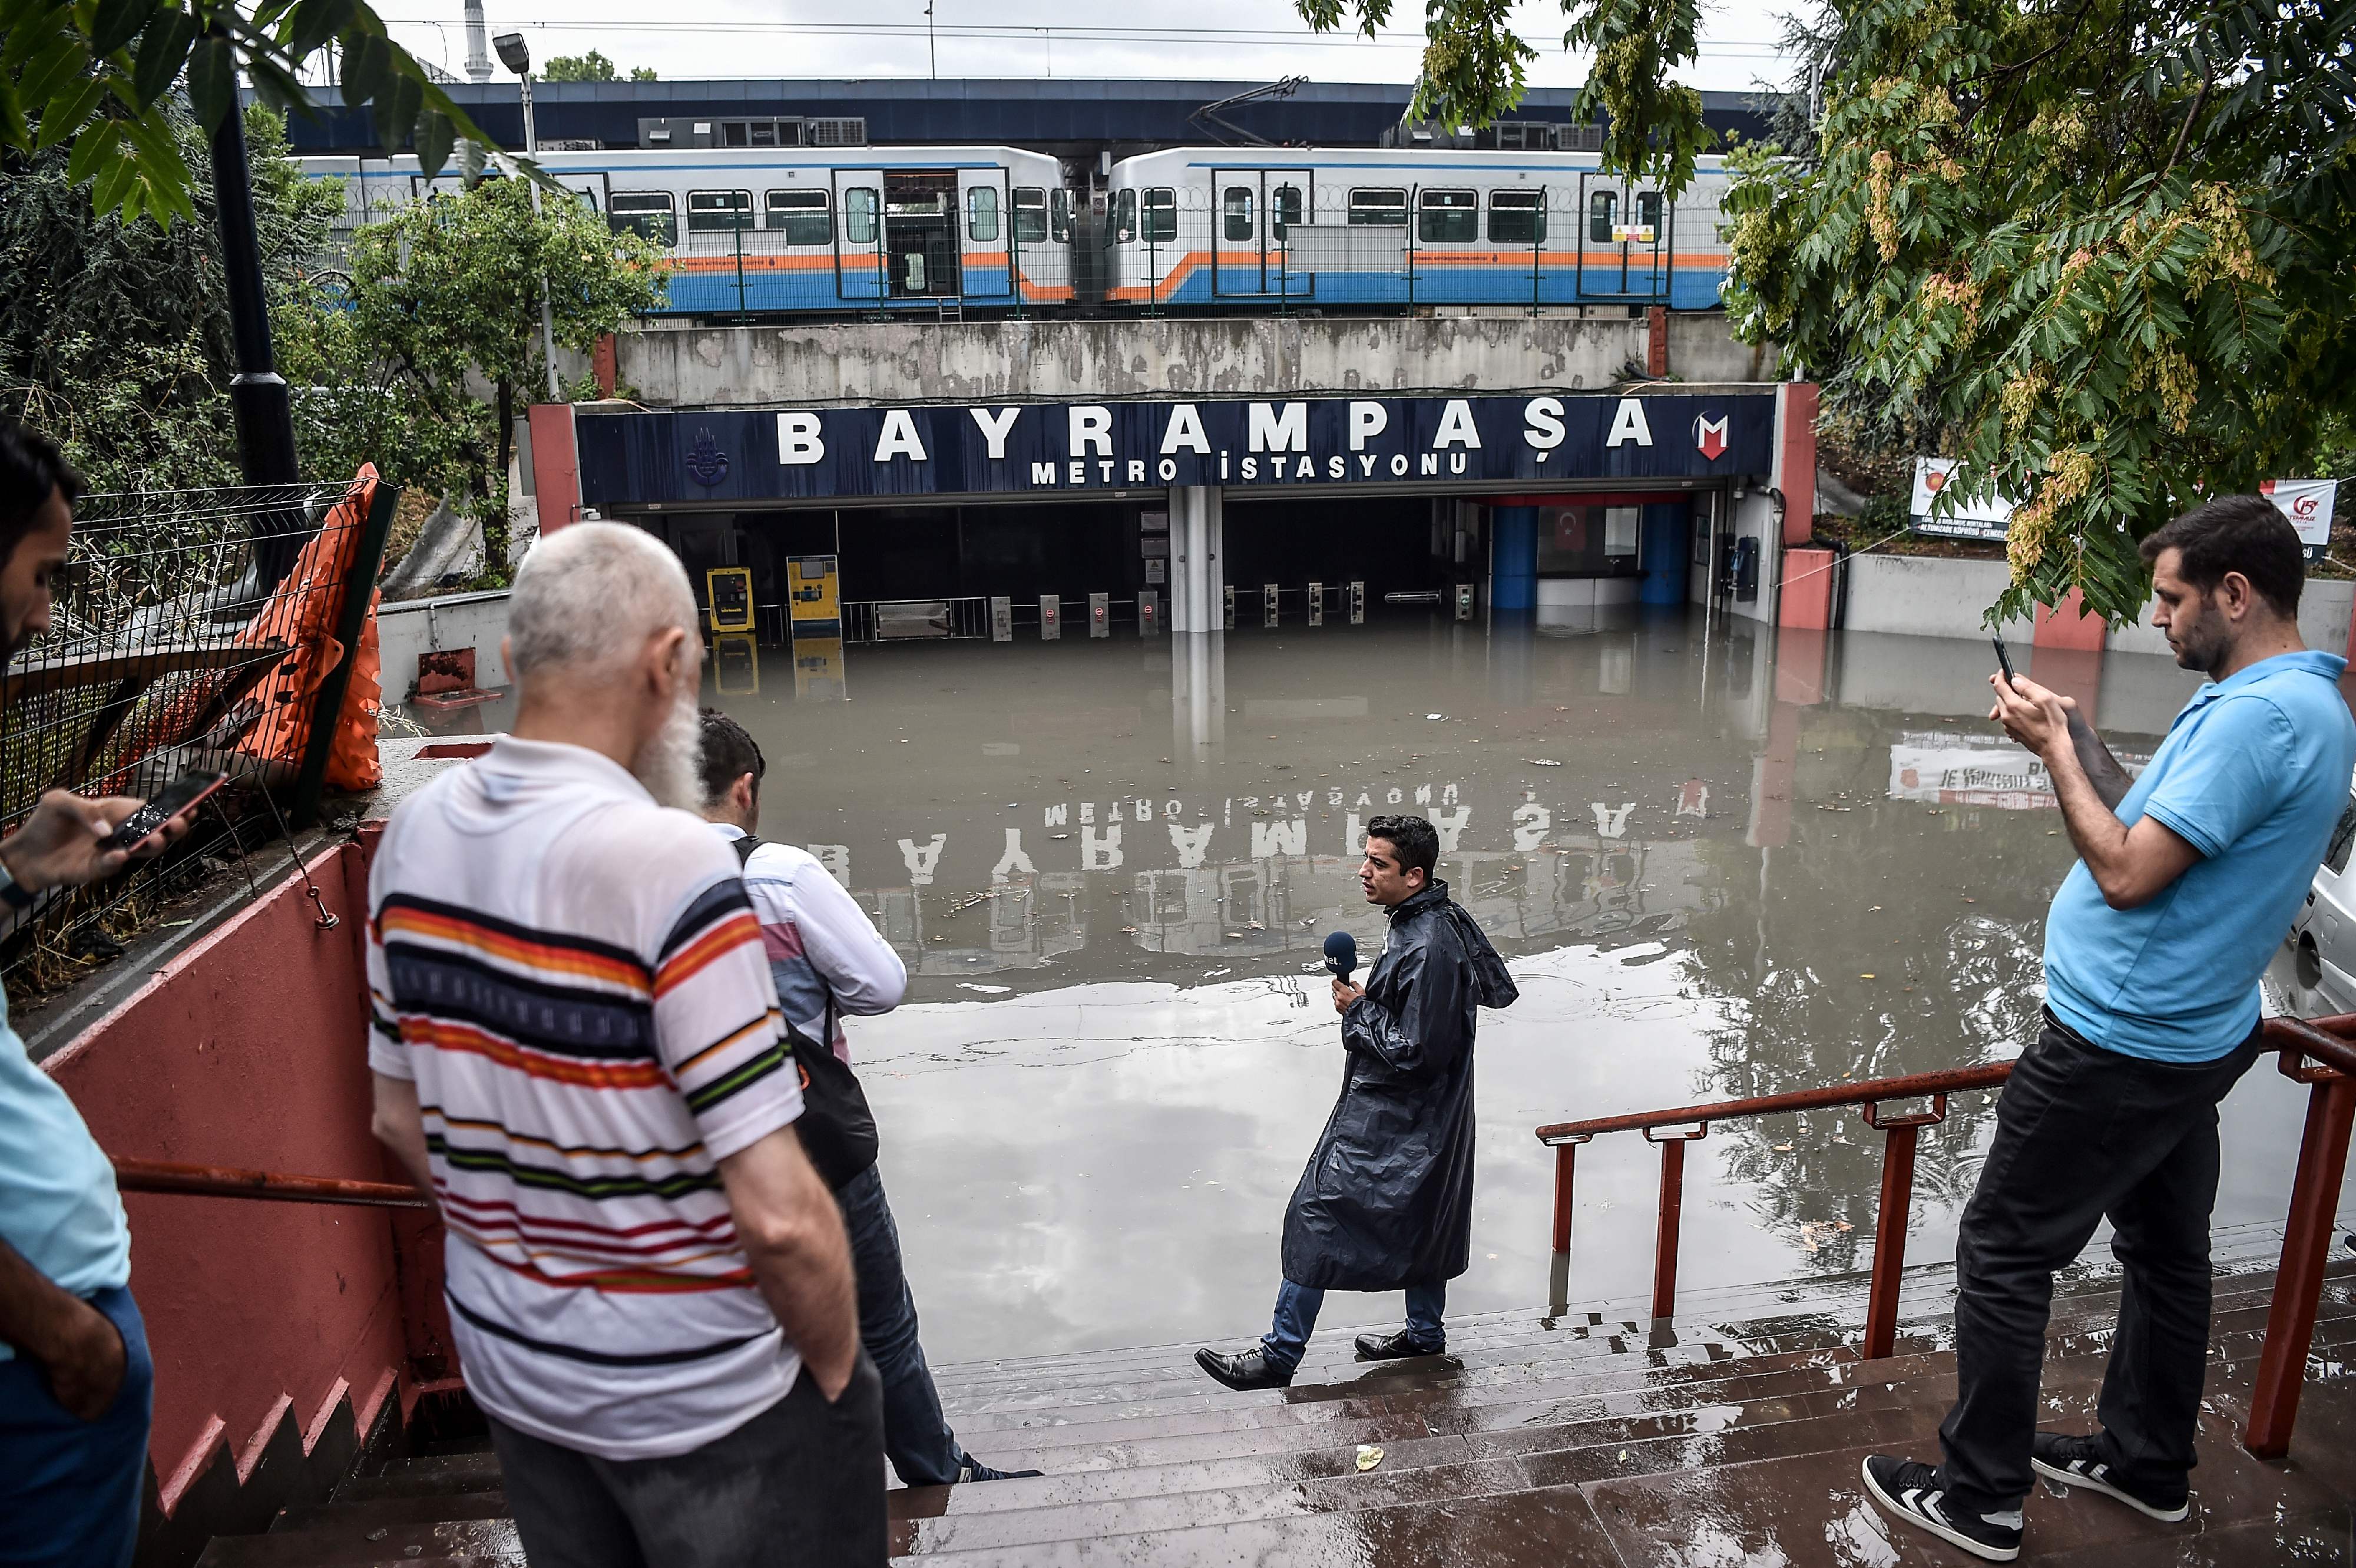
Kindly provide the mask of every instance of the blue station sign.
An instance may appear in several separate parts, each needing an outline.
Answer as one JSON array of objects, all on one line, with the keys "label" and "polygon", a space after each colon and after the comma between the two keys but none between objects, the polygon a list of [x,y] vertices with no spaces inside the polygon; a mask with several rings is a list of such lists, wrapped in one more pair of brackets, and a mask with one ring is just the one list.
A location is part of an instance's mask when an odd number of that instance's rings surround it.
[{"label": "blue station sign", "polygon": [[600,509],[865,498],[1077,492],[1176,485],[1267,487],[1705,478],[1768,472],[1775,410],[1772,392],[1729,394],[1548,394],[1505,397],[1160,401],[681,412],[578,412],[576,432],[582,503]]}]

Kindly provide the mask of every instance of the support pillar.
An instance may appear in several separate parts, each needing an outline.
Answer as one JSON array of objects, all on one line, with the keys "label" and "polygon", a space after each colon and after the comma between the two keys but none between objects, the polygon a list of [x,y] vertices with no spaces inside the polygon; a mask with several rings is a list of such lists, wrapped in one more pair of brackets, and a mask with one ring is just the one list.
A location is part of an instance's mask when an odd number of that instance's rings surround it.
[{"label": "support pillar", "polygon": [[1536,608],[1538,509],[1533,506],[1501,506],[1491,508],[1492,553],[1490,605],[1493,611],[1526,613]]},{"label": "support pillar", "polygon": [[1644,577],[1638,593],[1641,604],[1679,606],[1686,602],[1687,571],[1691,552],[1688,532],[1691,505],[1681,502],[1647,504],[1643,508],[1642,542]]},{"label": "support pillar", "polygon": [[534,404],[529,411],[531,460],[540,532],[543,537],[582,519],[574,412],[572,404]]},{"label": "support pillar", "polygon": [[1177,636],[1218,632],[1224,628],[1224,545],[1223,489],[1215,486],[1173,486],[1169,489],[1170,546],[1170,628]]}]

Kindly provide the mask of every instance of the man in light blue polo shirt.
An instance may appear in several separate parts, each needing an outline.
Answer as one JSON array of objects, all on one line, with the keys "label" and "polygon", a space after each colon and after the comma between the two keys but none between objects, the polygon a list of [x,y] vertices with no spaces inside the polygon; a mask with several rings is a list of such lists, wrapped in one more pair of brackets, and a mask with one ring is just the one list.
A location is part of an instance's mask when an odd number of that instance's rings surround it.
[{"label": "man in light blue polo shirt", "polygon": [[[62,1088],[34,1063],[6,1019],[5,994],[0,994],[0,1564],[20,1568],[122,1568],[135,1546],[149,1426],[153,1377],[143,1324],[129,1291],[129,1237],[111,1165]],[[80,481],[48,442],[10,420],[0,420],[0,665],[48,627],[51,580],[63,570]],[[125,798],[94,800],[52,790],[0,845],[0,934],[51,887],[81,885],[115,873],[132,858],[105,841],[142,802]],[[179,819],[144,841],[136,854],[151,854],[187,828]]]},{"label": "man in light blue polo shirt", "polygon": [[[2032,1476],[2101,1494],[2162,1521],[2185,1519],[2211,1319],[2210,1221],[2221,1170],[2217,1105],[2260,1054],[2258,977],[2294,918],[2350,792],[2356,728],[2337,683],[2346,661],[2305,648],[2295,618],[2305,570],[2296,532],[2266,499],[2229,496],[2180,517],[2146,540],[2160,627],[2183,666],[2209,674],[2140,778],[2131,779],[2067,699],[2027,681],[1995,677],[1995,719],[2047,764],[2078,861],[2053,900],[2047,921],[2045,1025],[1999,1097],[1997,1131],[1957,1237],[1957,1402],[1943,1424],[1941,1466],[1876,1455],[1864,1463],[1866,1485],[1885,1510],[1990,1561],[2018,1556]],[[2074,1259],[2106,1217],[2126,1273],[2119,1317],[2093,1435],[2035,1430],[2053,1273]]]}]

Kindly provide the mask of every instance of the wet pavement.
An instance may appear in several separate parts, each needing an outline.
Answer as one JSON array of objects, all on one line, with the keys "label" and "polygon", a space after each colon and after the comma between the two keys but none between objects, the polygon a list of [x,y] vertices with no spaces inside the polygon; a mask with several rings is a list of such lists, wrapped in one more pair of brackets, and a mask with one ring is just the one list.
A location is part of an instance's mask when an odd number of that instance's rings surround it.
[{"label": "wet pavement", "polygon": [[[809,846],[852,890],[911,966],[909,1001],[894,1015],[849,1025],[934,1360],[1257,1335],[1277,1283],[1280,1214],[1343,1075],[1321,944],[1329,930],[1352,930],[1370,960],[1382,929],[1354,881],[1360,825],[1377,811],[1420,811],[1442,832],[1441,875],[1511,961],[1523,998],[1481,1021],[1474,1261],[1450,1297],[1462,1314],[1535,1305],[1547,1300],[1551,1158],[1530,1135],[1537,1123],[2007,1058],[2034,1031],[2044,908],[2072,858],[2035,765],[1985,721],[1986,642],[1763,632],[1673,615],[1574,628],[1495,630],[1439,619],[1231,632],[1218,639],[861,646],[833,657],[727,650],[706,696],[746,724],[769,758],[761,833]],[[1879,1141],[1854,1118],[1822,1114],[1722,1125],[1688,1151],[1682,1277],[1687,1291],[1862,1270],[1869,1260]],[[1569,1299],[1632,1301],[1650,1279],[1657,1155],[1633,1134],[1582,1150]],[[2281,1221],[2305,1100],[2265,1067],[2227,1103],[2221,1251]],[[2162,658],[2042,654],[2032,672],[2076,694],[2122,755],[2148,754],[2197,681]],[[1912,1260],[1944,1260],[1987,1133],[1990,1096],[1966,1094],[1922,1142]],[[1327,1328],[1395,1316],[1397,1297],[1334,1296]]]}]

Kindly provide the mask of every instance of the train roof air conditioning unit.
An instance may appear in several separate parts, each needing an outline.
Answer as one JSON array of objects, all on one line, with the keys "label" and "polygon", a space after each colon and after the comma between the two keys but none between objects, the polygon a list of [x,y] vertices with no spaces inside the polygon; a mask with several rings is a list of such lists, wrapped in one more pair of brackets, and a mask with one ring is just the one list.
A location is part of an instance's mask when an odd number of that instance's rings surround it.
[{"label": "train roof air conditioning unit", "polygon": [[845,146],[864,145],[868,141],[866,123],[863,116],[849,117],[809,118],[803,123],[808,145],[814,146]]}]

